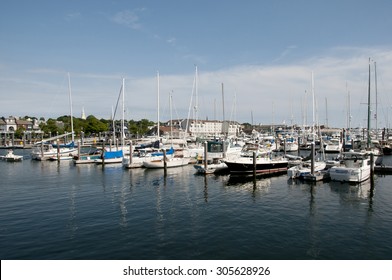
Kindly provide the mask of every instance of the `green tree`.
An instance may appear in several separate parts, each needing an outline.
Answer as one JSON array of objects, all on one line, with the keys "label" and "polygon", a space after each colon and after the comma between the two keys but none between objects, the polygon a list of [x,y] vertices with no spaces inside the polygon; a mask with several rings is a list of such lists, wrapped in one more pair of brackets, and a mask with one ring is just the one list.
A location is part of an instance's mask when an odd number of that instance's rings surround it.
[{"label": "green tree", "polygon": [[50,118],[46,123],[47,124],[41,124],[40,126],[41,130],[45,133],[46,136],[50,134],[53,136],[57,134],[57,133],[62,134],[64,133],[64,128],[57,126],[56,120]]},{"label": "green tree", "polygon": [[14,138],[21,139],[22,139],[24,131],[25,131],[25,129],[21,127],[19,127],[15,132],[14,136],[16,137]]},{"label": "green tree", "polygon": [[109,127],[108,125],[109,124],[102,121],[91,115],[86,118],[86,123],[85,132],[88,133],[97,133],[107,131]]}]

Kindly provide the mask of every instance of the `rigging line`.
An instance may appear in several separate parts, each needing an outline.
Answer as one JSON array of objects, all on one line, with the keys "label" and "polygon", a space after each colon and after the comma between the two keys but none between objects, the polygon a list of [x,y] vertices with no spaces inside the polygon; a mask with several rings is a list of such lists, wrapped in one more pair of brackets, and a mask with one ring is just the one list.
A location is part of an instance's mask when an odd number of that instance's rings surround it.
[{"label": "rigging line", "polygon": [[112,117],[114,121],[115,117],[117,110],[120,99],[122,92],[122,90],[123,86],[121,84],[120,90],[117,101],[115,109]]}]

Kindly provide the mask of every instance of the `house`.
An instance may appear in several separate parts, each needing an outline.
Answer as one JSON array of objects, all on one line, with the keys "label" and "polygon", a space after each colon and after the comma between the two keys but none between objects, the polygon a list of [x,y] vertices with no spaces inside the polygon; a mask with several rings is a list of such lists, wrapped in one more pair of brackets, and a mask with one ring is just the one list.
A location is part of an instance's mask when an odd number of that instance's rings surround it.
[{"label": "house", "polygon": [[7,131],[6,128],[7,123],[5,122],[4,118],[0,118],[0,132],[5,132]]},{"label": "house", "polygon": [[18,130],[19,129],[23,129],[25,131],[30,131],[30,133],[33,129],[33,122],[32,122],[28,120],[15,119],[16,125]]},{"label": "house", "polygon": [[27,132],[32,132],[34,129],[34,123],[30,120],[24,120],[17,117],[10,116],[6,118],[1,116],[0,120],[0,131],[2,132],[9,133],[13,133],[20,129]]},{"label": "house", "polygon": [[2,119],[5,124],[3,125],[4,129],[1,131],[6,132],[15,132],[17,129],[16,118],[11,116],[10,116],[7,118],[2,117]]}]

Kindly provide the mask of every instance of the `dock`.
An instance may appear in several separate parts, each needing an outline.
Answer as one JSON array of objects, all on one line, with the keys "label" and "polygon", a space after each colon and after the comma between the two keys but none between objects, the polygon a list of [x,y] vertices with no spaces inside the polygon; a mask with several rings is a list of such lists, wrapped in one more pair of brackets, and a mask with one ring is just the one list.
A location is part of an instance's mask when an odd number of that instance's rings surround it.
[{"label": "dock", "polygon": [[380,166],[374,166],[374,170],[375,174],[388,175],[392,175],[392,166],[378,165]]}]

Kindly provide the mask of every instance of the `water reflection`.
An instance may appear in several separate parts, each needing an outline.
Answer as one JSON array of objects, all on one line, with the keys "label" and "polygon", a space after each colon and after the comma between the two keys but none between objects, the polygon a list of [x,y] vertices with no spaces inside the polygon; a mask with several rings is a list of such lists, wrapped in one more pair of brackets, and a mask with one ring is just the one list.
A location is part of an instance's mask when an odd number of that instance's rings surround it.
[{"label": "water reflection", "polygon": [[257,177],[249,176],[234,176],[230,175],[228,180],[226,184],[227,187],[235,187],[236,190],[244,190],[248,191],[252,194],[252,198],[256,198],[257,195],[262,196],[269,192],[269,189],[271,185],[271,177],[261,177],[255,176]]},{"label": "water reflection", "polygon": [[368,198],[372,198],[374,195],[374,190],[371,186],[371,182],[372,181],[368,180],[358,184],[352,184],[344,182],[339,182],[333,181],[329,182],[329,185],[332,191],[339,194],[341,198],[345,201],[354,201],[367,200]]},{"label": "water reflection", "polygon": [[69,198],[70,202],[69,207],[69,215],[68,226],[70,230],[70,238],[73,240],[78,229],[78,227],[76,219],[76,215],[77,211],[76,206],[76,201],[77,187],[74,185],[72,185],[70,189]]}]

